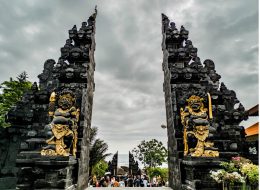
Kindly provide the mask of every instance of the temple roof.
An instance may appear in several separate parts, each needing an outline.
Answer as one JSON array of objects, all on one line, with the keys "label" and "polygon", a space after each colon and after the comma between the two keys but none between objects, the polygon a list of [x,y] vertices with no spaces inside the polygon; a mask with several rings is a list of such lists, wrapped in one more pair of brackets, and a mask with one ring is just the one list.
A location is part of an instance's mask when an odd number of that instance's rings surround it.
[{"label": "temple roof", "polygon": [[256,105],[245,112],[249,113],[248,114],[248,116],[259,116],[259,104]]},{"label": "temple roof", "polygon": [[258,122],[252,125],[246,129],[245,130],[246,136],[258,135],[259,133],[259,123]]}]

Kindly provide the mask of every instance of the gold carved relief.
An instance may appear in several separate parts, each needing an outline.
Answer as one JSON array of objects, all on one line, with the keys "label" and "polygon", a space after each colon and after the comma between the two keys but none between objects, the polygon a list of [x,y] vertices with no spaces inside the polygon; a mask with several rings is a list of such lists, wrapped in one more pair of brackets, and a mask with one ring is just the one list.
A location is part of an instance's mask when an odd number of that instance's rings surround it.
[{"label": "gold carved relief", "polygon": [[58,102],[58,108],[54,111],[55,104],[56,100],[56,94],[53,92],[50,97],[49,110],[49,115],[52,119],[51,123],[45,126],[45,131],[48,138],[45,142],[49,145],[43,148],[40,155],[49,156],[67,156],[71,155],[76,156],[77,148],[78,134],[77,132],[78,126],[77,124],[79,120],[79,110],[74,106],[75,102],[75,98],[73,93],[69,91],[63,91],[59,97]]},{"label": "gold carved relief", "polygon": [[[210,124],[209,119],[212,119],[212,111],[211,98],[209,92],[208,95],[209,109],[205,108],[203,103],[204,99],[198,96],[194,95],[190,96],[189,99],[186,100],[187,104],[184,109],[182,107],[180,111],[181,118],[181,122],[183,126],[184,155],[185,156],[189,155],[193,157],[217,157],[219,156],[219,152],[213,147],[214,143],[209,141],[207,139],[209,135],[209,130]],[[189,136],[195,137],[197,142],[196,146],[193,148],[189,148],[189,144],[188,139]]]}]

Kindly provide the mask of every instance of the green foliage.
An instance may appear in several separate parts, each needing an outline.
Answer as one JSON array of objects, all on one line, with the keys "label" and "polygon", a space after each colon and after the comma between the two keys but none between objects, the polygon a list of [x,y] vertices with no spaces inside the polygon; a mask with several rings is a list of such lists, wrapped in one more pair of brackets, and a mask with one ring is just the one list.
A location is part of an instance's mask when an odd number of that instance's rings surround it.
[{"label": "green foliage", "polygon": [[241,168],[241,173],[245,175],[247,180],[248,180],[249,184],[254,185],[258,185],[259,175],[259,171],[258,166],[251,163],[248,163],[244,164]]},{"label": "green foliage", "polygon": [[106,157],[112,154],[108,153],[106,153],[108,149],[108,145],[102,140],[98,138],[96,140],[97,131],[98,131],[97,127],[92,127],[90,133],[90,159],[89,163],[90,171],[90,175],[92,172],[92,170],[96,164],[98,164],[101,160],[105,160]]},{"label": "green foliage", "polygon": [[168,181],[168,168],[162,168],[157,167],[153,168],[147,168],[147,173],[150,179],[151,179],[156,176],[156,177],[160,176],[163,181]]},{"label": "green foliage", "polygon": [[155,139],[151,139],[153,140],[147,141],[143,140],[137,147],[132,150],[133,155],[145,165],[145,167],[154,167],[162,165],[163,162],[166,162],[167,154],[167,150],[163,145],[163,143]]},{"label": "green foliage", "polygon": [[93,177],[95,175],[99,178],[105,175],[106,170],[107,172],[108,166],[107,162],[103,161],[105,160],[100,160],[97,164],[96,163],[92,169],[92,173],[91,173]]},{"label": "green foliage", "polygon": [[234,166],[236,165],[232,162],[221,162],[220,166],[222,166],[226,172],[237,172],[238,170],[238,168]]},{"label": "green foliage", "polygon": [[1,91],[0,94],[0,127],[6,127],[10,126],[10,124],[5,122],[5,116],[11,107],[17,103],[21,98],[24,93],[31,88],[32,83],[28,81],[27,80],[27,74],[26,72],[22,72],[17,78],[17,80],[13,80],[11,77],[9,81],[4,81],[0,86]]}]

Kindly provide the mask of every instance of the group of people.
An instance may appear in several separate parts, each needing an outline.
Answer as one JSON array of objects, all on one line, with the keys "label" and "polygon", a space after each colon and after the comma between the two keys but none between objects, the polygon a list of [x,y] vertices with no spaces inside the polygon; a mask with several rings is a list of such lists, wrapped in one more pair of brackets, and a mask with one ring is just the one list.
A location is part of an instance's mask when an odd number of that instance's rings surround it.
[{"label": "group of people", "polygon": [[156,187],[165,186],[165,182],[159,177],[155,177],[150,181],[146,175],[139,176],[141,175],[134,176],[130,175],[126,176],[111,176],[107,175],[107,176],[102,177],[99,179],[95,176],[92,177],[89,183],[89,186],[92,187]]}]

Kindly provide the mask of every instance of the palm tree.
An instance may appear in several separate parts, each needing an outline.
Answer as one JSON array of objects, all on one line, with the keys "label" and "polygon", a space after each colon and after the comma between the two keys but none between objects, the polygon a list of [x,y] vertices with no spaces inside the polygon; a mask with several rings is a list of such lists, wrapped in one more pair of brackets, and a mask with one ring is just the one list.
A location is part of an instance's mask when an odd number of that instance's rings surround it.
[{"label": "palm tree", "polygon": [[91,175],[92,169],[99,161],[100,161],[105,159],[106,157],[111,155],[111,153],[106,153],[108,149],[108,145],[102,140],[98,138],[96,138],[98,130],[98,128],[96,127],[92,127],[90,133],[90,157],[89,166],[90,170],[89,171]]}]

